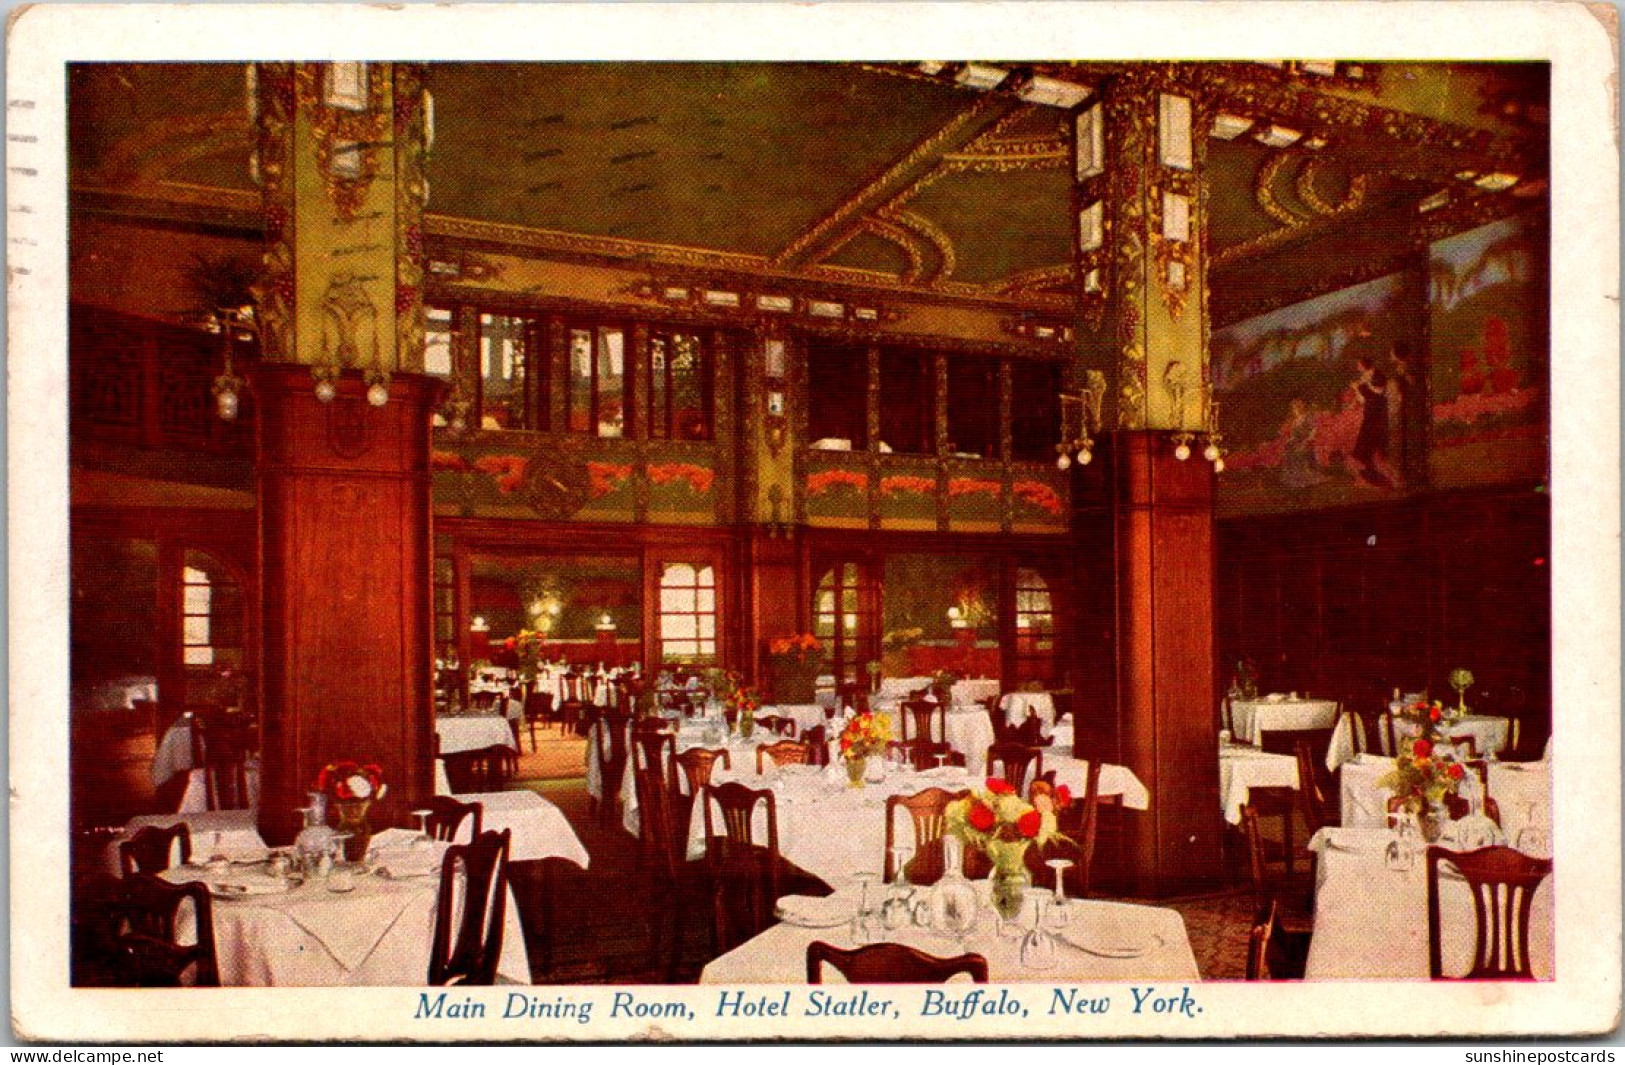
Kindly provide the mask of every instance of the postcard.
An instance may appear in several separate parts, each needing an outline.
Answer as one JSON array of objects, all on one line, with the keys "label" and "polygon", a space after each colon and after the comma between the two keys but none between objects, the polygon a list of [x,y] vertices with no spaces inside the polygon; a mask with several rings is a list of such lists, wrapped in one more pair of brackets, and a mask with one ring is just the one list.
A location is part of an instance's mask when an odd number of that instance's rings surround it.
[{"label": "postcard", "polygon": [[7,98],[13,1018],[30,1041],[928,1041],[1587,1035],[1615,1029],[1620,1009],[1617,32],[1592,6],[1515,3],[30,6],[10,20]]}]

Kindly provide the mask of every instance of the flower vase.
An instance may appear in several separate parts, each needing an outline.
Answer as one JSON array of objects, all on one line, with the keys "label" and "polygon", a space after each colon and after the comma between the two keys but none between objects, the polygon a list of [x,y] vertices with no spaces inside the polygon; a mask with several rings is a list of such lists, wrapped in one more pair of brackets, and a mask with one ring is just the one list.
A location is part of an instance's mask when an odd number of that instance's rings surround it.
[{"label": "flower vase", "polygon": [[740,737],[745,740],[749,740],[754,732],[756,725],[752,710],[742,710],[739,715],[738,728]]},{"label": "flower vase", "polygon": [[344,841],[344,856],[346,861],[354,863],[364,860],[373,834],[367,819],[372,800],[338,800],[336,804],[337,814],[336,832],[347,837]]},{"label": "flower vase", "polygon": [[868,759],[864,757],[848,757],[846,761],[846,770],[850,787],[861,789],[864,785]]},{"label": "flower vase", "polygon": [[1031,879],[1026,867],[1025,856],[1029,845],[1028,841],[989,841],[987,845],[988,856],[994,866],[990,878],[992,904],[1002,919],[1013,920],[1020,914]]},{"label": "flower vase", "polygon": [[1448,811],[1442,802],[1425,804],[1417,813],[1418,824],[1421,837],[1424,842],[1431,845],[1439,842],[1449,818]]}]

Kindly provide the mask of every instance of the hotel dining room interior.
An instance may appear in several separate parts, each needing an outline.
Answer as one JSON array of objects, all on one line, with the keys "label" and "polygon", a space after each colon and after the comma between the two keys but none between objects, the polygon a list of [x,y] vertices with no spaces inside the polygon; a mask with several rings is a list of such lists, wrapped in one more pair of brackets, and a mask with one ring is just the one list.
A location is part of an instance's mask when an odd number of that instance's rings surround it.
[{"label": "hotel dining room interior", "polygon": [[73,985],[797,984],[835,981],[1103,983],[1553,977],[1548,67],[1545,63],[996,61],[75,63],[68,65],[71,971]]}]

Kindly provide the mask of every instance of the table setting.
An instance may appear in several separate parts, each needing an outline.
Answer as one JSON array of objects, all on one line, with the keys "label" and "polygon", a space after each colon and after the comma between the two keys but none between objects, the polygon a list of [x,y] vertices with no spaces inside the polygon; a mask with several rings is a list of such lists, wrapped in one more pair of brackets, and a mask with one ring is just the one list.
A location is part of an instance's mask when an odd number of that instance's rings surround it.
[{"label": "table setting", "polygon": [[1300,698],[1297,691],[1285,694],[1273,693],[1258,699],[1234,698],[1229,699],[1231,730],[1236,739],[1257,745],[1263,732],[1311,730],[1334,727],[1337,715],[1337,703],[1332,700]]},{"label": "table setting", "polygon": [[702,984],[803,983],[807,946],[819,940],[842,949],[882,942],[900,943],[941,958],[972,952],[986,958],[990,982],[1080,982],[1137,979],[1198,980],[1199,974],[1182,917],[1170,909],[1095,900],[1068,899],[1065,892],[1065,859],[1048,863],[1057,871],[1055,889],[1027,889],[1013,898],[1002,893],[997,876],[972,882],[961,873],[962,842],[955,834],[943,836],[947,872],[934,886],[911,885],[905,876],[912,846],[898,846],[897,876],[889,885],[867,870],[849,875],[829,897],[785,896],[776,902],[777,924],[708,964],[699,976]]},{"label": "table setting", "polygon": [[[242,848],[169,869],[160,875],[171,883],[202,882],[213,897],[214,938],[221,983],[226,986],[418,986],[426,982],[442,862],[450,844],[434,841],[423,831],[390,828],[374,836],[363,862],[343,861],[343,834],[326,834],[322,846],[309,846],[304,838],[293,848]],[[506,979],[529,984],[529,966],[516,904],[510,891],[506,909],[499,973]],[[196,930],[184,913],[176,939],[195,943]]]},{"label": "table setting", "polygon": [[513,729],[506,715],[501,713],[465,714],[453,715],[443,714],[436,716],[435,727],[440,740],[440,755],[445,755],[484,749],[497,746],[517,749]]}]

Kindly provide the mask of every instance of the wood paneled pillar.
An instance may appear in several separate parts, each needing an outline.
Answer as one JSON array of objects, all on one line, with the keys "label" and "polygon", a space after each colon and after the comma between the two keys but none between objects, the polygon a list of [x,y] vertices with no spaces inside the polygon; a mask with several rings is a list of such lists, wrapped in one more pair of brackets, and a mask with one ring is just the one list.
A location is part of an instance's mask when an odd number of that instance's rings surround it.
[{"label": "wood paneled pillar", "polygon": [[323,764],[344,758],[381,764],[391,792],[372,817],[375,827],[402,822],[420,799],[432,793],[432,540],[430,524],[429,419],[438,384],[417,375],[398,375],[385,407],[369,406],[360,373],[342,376],[333,402],[318,402],[307,367],[267,364],[257,368],[252,382],[259,419],[258,474],[264,670],[261,830],[269,842],[286,842],[298,828],[296,813]]},{"label": "wood paneled pillar", "polygon": [[1150,789],[1151,809],[1128,818],[1128,859],[1138,891],[1163,895],[1209,884],[1221,876],[1221,825],[1216,738],[1213,630],[1214,475],[1212,465],[1197,458],[1179,462],[1165,433],[1147,431],[1114,433],[1110,453],[1116,550],[1118,687],[1121,758]]}]

